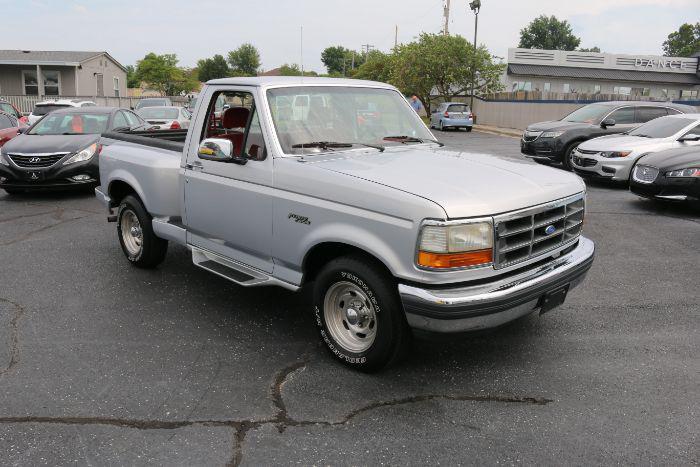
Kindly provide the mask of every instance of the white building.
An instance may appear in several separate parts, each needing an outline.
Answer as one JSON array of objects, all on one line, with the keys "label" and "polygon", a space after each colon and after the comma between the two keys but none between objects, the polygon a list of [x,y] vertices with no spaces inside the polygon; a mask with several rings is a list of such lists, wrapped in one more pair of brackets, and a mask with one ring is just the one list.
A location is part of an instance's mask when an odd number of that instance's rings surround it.
[{"label": "white building", "polygon": [[670,100],[698,100],[700,91],[700,57],[669,57],[649,55],[632,55],[586,52],[512,48],[508,52],[508,62],[504,77],[505,91],[539,91],[543,93],[542,98],[547,99],[547,92],[560,98],[562,94],[587,94],[624,95],[634,97],[645,97]]}]

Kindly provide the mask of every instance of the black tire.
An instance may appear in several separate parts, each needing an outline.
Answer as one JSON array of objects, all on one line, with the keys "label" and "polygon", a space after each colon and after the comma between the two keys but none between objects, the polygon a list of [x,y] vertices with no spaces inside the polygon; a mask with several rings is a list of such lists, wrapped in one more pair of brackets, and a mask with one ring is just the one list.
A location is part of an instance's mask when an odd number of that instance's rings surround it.
[{"label": "black tire", "polygon": [[[156,236],[153,231],[152,224],[152,217],[148,213],[140,200],[136,196],[128,195],[122,201],[119,207],[117,218],[117,231],[120,244],[125,255],[130,262],[135,266],[141,268],[153,268],[160,264],[164,259],[167,252],[168,242]],[[141,235],[138,251],[128,247],[130,240],[124,238],[125,232],[123,227],[125,222],[132,222],[132,212],[138,221]],[[128,226],[124,227],[128,230]]]},{"label": "black tire", "polygon": [[569,144],[566,148],[564,152],[562,163],[564,168],[569,171],[573,171],[572,159],[573,157],[573,151],[583,142],[578,141]]},{"label": "black tire", "polygon": [[470,126],[468,127],[466,127],[466,131],[469,132],[473,131],[472,130],[472,127]]},{"label": "black tire", "polygon": [[[411,332],[407,324],[394,279],[372,260],[361,256],[345,256],[333,260],[323,267],[316,277],[313,287],[312,298],[314,313],[321,338],[332,355],[346,365],[359,371],[368,372],[377,371],[397,361],[405,354],[411,339]],[[352,341],[363,334],[352,331],[347,312],[341,311],[340,307],[344,307],[342,298],[350,295],[342,294],[339,308],[329,306],[327,310],[324,302],[334,303],[334,290],[344,287],[359,290],[360,294],[349,296],[371,307],[373,321],[364,322],[367,336],[374,332],[373,340],[358,344],[368,346],[358,351],[349,348],[332,328],[341,329],[337,324],[333,326],[333,316],[339,316],[344,327],[343,334]],[[359,308],[348,303],[347,308]],[[360,309],[369,310],[362,305]]]},{"label": "black tire", "polygon": [[10,195],[17,195],[25,193],[25,190],[17,188],[3,188],[6,193]]},{"label": "black tire", "polygon": [[442,120],[439,121],[439,125],[438,127],[439,131],[443,132],[446,131],[446,130],[442,121]]}]

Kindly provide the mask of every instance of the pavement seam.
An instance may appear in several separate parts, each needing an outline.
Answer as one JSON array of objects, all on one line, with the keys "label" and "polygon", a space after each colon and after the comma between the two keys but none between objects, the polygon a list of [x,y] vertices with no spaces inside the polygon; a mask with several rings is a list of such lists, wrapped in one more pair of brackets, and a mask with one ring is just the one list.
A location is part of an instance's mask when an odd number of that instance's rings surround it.
[{"label": "pavement seam", "polygon": [[15,313],[10,322],[10,350],[9,354],[10,358],[7,367],[3,369],[0,369],[0,377],[12,370],[20,361],[19,338],[18,324],[25,311],[23,307],[14,301],[0,297],[0,302],[8,303],[15,308]]}]

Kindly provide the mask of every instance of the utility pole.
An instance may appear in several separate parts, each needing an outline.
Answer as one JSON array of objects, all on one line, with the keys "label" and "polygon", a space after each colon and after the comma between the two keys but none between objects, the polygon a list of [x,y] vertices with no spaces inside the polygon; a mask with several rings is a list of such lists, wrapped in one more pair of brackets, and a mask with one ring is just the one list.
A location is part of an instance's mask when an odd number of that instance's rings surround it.
[{"label": "utility pole", "polygon": [[450,5],[450,0],[445,0],[444,11],[444,24],[443,33],[445,36],[449,35],[449,27]]},{"label": "utility pole", "polygon": [[373,46],[375,45],[369,44],[365,44],[361,46],[363,51],[364,51],[365,56],[365,60],[367,60],[369,52],[376,47]]},{"label": "utility pole", "polygon": [[474,91],[476,75],[476,61],[477,39],[478,17],[481,5],[481,0],[474,0],[468,4],[470,8],[475,14],[475,28],[474,35],[472,72],[471,86],[470,101],[470,109],[473,113]]},{"label": "utility pole", "polygon": [[398,44],[398,25],[395,25],[395,43],[394,47],[396,50],[396,48]]}]

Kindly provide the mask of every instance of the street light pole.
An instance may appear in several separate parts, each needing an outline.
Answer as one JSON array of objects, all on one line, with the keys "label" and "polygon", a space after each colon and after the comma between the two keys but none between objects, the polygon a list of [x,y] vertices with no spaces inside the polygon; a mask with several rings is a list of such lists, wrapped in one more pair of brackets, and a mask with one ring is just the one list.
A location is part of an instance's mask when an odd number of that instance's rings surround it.
[{"label": "street light pole", "polygon": [[470,8],[475,14],[475,21],[474,42],[473,44],[474,48],[473,52],[472,75],[471,83],[470,102],[470,108],[473,113],[475,80],[476,74],[476,61],[477,39],[478,20],[478,16],[481,5],[481,0],[474,0],[468,4]]}]

